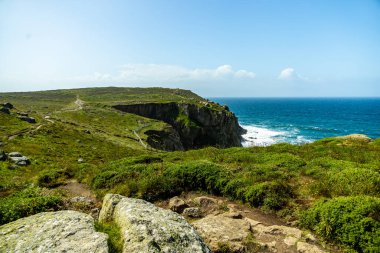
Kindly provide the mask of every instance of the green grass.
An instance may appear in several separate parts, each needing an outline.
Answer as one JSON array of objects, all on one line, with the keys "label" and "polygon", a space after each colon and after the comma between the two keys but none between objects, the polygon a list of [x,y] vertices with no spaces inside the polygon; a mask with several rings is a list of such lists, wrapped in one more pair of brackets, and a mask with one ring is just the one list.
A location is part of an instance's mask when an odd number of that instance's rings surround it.
[{"label": "green grass", "polygon": [[108,245],[109,253],[119,253],[123,252],[123,240],[119,229],[116,224],[112,223],[105,223],[95,222],[95,227],[96,231],[106,233],[108,236],[108,242],[107,240]]}]

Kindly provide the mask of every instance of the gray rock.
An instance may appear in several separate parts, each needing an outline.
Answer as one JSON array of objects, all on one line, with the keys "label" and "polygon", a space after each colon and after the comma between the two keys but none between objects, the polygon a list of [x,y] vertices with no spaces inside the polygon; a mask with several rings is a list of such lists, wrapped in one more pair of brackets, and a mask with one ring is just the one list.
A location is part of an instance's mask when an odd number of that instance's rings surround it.
[{"label": "gray rock", "polygon": [[108,253],[107,237],[108,238],[106,234],[95,231],[93,218],[89,215],[74,211],[61,211],[57,212],[49,212],[41,213],[18,220],[4,225],[0,227],[0,252],[30,252],[41,253],[70,252],[77,253],[81,252]]},{"label": "gray rock", "polygon": [[234,219],[221,215],[210,215],[203,218],[192,223],[197,230],[206,241],[210,247],[213,252],[221,250],[220,245],[228,245],[231,252],[245,252],[245,247],[244,243],[247,237],[251,234],[250,225],[246,220],[240,219]]},{"label": "gray rock", "polygon": [[14,106],[10,103],[9,102],[5,102],[4,104],[3,102],[3,106],[4,108],[13,109]]},{"label": "gray rock", "polygon": [[188,207],[188,206],[183,199],[180,198],[176,196],[169,200],[169,209],[173,211],[178,213],[182,213],[185,208]]},{"label": "gray rock", "polygon": [[22,157],[22,154],[18,152],[11,152],[7,155],[10,157]]},{"label": "gray rock", "polygon": [[24,116],[28,116],[28,113],[21,112],[17,112],[18,115]]},{"label": "gray rock", "polygon": [[324,253],[327,251],[322,250],[315,245],[310,244],[308,243],[302,242],[298,242],[297,245],[297,252],[302,253]]},{"label": "gray rock", "polygon": [[143,200],[137,199],[127,198],[120,195],[112,194],[107,194],[104,198],[102,208],[99,217],[99,222],[106,222],[113,221],[120,229],[124,240],[123,253],[158,252],[175,253],[188,252],[211,252],[192,226],[186,222],[184,218],[177,213],[157,207],[150,203]]},{"label": "gray rock", "polygon": [[2,150],[0,150],[0,161],[5,161],[7,158],[7,154]]},{"label": "gray rock", "polygon": [[209,197],[204,196],[200,196],[193,199],[193,202],[197,205],[204,208],[212,207],[217,205],[218,201],[216,199]]},{"label": "gray rock", "polygon": [[25,166],[30,164],[30,161],[28,157],[24,156],[18,152],[12,152],[8,154],[9,159],[10,159],[17,165],[21,166]]},{"label": "gray rock", "polygon": [[196,207],[188,207],[190,208],[185,208],[183,212],[183,215],[186,216],[194,218],[200,218],[202,215],[200,209]]},{"label": "gray rock", "polygon": [[81,196],[77,196],[72,198],[71,197],[70,202],[75,203],[77,203],[90,206],[94,204],[94,203],[93,199],[87,197]]},{"label": "gray rock", "polygon": [[229,211],[231,212],[224,213],[223,216],[233,219],[242,219],[243,217],[242,213],[241,212],[237,212],[231,211],[233,212]]},{"label": "gray rock", "polygon": [[19,119],[23,121],[25,121],[29,123],[36,123],[36,122],[35,118],[27,116],[18,116]]},{"label": "gray rock", "polygon": [[10,114],[10,110],[9,109],[5,107],[1,107],[0,110],[0,112],[7,113],[5,114]]}]

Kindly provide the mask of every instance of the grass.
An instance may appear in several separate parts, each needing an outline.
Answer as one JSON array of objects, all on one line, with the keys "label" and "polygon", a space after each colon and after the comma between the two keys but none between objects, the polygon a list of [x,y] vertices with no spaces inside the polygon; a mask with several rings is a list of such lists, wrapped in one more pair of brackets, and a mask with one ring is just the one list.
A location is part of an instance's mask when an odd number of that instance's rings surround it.
[{"label": "grass", "polygon": [[[276,213],[286,219],[301,219],[303,226],[314,231],[327,240],[331,240],[358,252],[375,252],[380,248],[377,234],[379,218],[378,204],[380,197],[380,138],[371,142],[330,138],[299,146],[287,144],[280,144],[264,147],[218,149],[214,147],[186,151],[168,152],[144,149],[133,131],[146,143],[146,130],[163,130],[167,125],[163,122],[121,112],[110,108],[114,103],[161,102],[183,102],[194,103],[219,110],[221,106],[207,101],[188,91],[163,89],[101,88],[25,93],[0,93],[0,100],[12,102],[17,107],[13,111],[25,111],[37,119],[37,124],[31,124],[18,120],[15,114],[0,113],[0,136],[2,143],[1,149],[7,152],[18,151],[31,159],[31,165],[24,167],[14,167],[10,161],[0,161],[0,218],[3,223],[44,210],[60,209],[60,196],[46,196],[44,188],[54,188],[72,178],[89,185],[99,197],[111,192],[152,201],[164,199],[189,191],[200,191],[222,196]],[[78,95],[85,103],[83,110],[66,110],[76,99]],[[114,228],[104,225],[103,230],[111,235]],[[193,124],[179,114],[178,120],[186,124]],[[43,119],[48,113],[53,123]],[[11,132],[20,134],[9,138]]]},{"label": "grass", "polygon": [[108,239],[107,241],[108,245],[109,253],[119,253],[123,252],[123,240],[119,229],[116,224],[112,223],[105,223],[95,222],[95,227],[96,231],[101,232],[108,234]]}]

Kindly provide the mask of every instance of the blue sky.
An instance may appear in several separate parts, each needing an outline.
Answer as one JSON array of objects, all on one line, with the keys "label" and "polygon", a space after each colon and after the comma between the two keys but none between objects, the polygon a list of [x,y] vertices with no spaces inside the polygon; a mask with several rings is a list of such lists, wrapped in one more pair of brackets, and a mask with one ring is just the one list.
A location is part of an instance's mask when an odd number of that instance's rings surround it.
[{"label": "blue sky", "polygon": [[138,0],[130,1],[82,0],[78,1],[40,0],[0,0],[0,91],[22,91],[95,86],[160,86],[190,89],[204,96],[283,96],[287,97],[318,96],[380,96],[380,1],[372,0],[287,0],[253,0],[249,1],[197,0]]}]

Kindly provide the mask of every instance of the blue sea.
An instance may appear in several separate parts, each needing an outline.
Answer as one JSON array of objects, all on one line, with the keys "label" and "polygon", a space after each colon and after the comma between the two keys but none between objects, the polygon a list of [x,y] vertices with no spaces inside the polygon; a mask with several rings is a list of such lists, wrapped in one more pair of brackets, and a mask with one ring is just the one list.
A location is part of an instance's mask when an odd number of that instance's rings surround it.
[{"label": "blue sea", "polygon": [[235,113],[239,120],[240,125],[248,131],[243,137],[246,141],[242,142],[244,146],[265,146],[277,143],[285,142],[295,144],[309,143],[322,138],[336,136],[341,136],[355,133],[364,134],[372,138],[380,138],[380,98],[210,98],[210,100],[215,101],[223,105],[227,105],[231,111]]}]

